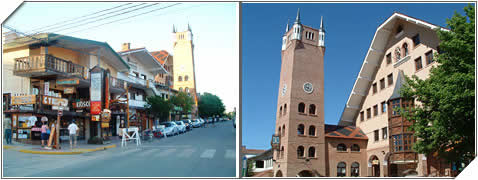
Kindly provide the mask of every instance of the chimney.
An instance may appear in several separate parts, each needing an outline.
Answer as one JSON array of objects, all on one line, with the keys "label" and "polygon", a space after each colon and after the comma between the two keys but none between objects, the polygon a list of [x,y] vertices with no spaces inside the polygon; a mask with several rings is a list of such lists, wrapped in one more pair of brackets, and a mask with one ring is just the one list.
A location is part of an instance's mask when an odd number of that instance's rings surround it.
[{"label": "chimney", "polygon": [[130,44],[132,43],[123,43],[122,46],[122,51],[125,51],[130,49]]}]

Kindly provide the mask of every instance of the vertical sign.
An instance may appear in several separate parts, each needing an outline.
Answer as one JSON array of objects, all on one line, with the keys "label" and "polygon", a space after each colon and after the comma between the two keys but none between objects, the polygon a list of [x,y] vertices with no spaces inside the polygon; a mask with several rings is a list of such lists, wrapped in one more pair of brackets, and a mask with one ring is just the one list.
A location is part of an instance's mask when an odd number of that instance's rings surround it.
[{"label": "vertical sign", "polygon": [[90,112],[92,115],[96,115],[100,114],[102,107],[101,109],[102,95],[102,74],[103,74],[100,70],[100,72],[91,73],[90,75],[91,79],[90,94]]},{"label": "vertical sign", "polygon": [[44,85],[44,95],[49,95],[49,82],[45,82]]}]

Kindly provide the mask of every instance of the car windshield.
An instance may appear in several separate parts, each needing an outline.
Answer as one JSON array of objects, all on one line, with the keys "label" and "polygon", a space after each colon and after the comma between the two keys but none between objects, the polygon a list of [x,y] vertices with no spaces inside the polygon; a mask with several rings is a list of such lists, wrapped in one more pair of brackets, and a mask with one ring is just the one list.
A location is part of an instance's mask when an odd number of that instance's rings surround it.
[{"label": "car windshield", "polygon": [[172,125],[172,123],[162,123],[159,125],[165,125],[167,127],[171,127]]},{"label": "car windshield", "polygon": [[181,122],[188,123],[190,122],[186,120],[184,120]]},{"label": "car windshield", "polygon": [[182,123],[183,122],[179,121],[175,123],[178,125],[182,125]]}]

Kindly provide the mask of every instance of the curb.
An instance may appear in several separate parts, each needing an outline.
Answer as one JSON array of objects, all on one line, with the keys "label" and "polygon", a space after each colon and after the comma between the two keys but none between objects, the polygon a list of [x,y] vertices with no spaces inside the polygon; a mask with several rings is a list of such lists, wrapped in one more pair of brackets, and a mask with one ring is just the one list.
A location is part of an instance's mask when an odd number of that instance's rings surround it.
[{"label": "curb", "polygon": [[58,152],[42,151],[38,151],[22,149],[18,151],[20,152],[34,154],[38,154],[55,155],[72,155],[81,154],[85,153],[92,152],[109,149],[111,148],[115,148],[116,146],[115,144],[109,146],[101,147],[93,149],[79,149],[79,151],[67,152]]},{"label": "curb", "polygon": [[3,144],[3,149],[7,149],[18,148],[16,146],[4,145]]}]

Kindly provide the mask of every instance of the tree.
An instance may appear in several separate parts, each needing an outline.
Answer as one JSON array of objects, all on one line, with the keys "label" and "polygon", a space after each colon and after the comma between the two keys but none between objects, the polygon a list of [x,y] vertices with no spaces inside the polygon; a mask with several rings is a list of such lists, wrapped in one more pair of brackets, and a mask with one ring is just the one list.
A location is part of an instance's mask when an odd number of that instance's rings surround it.
[{"label": "tree", "polygon": [[439,49],[440,53],[434,55],[438,65],[431,69],[429,78],[422,80],[416,76],[406,77],[407,84],[405,84],[401,91],[402,96],[409,99],[415,99],[419,104],[414,107],[408,112],[403,109],[401,111],[406,119],[415,121],[411,128],[418,139],[413,148],[416,152],[424,154],[436,154],[449,162],[460,162],[469,163],[474,157],[475,138],[474,131],[475,111],[474,107],[475,93],[474,85],[475,79],[475,6],[469,5],[464,8],[466,16],[462,16],[456,12],[451,19],[447,19],[447,26],[451,31],[436,30],[440,41]]},{"label": "tree", "polygon": [[171,102],[159,96],[151,96],[146,99],[147,104],[146,107],[147,112],[151,114],[160,119],[160,121],[167,119],[169,115],[169,112],[172,110],[173,106]]},{"label": "tree", "polygon": [[194,104],[194,100],[189,95],[184,92],[177,92],[179,93],[174,96],[172,96],[170,100],[172,104],[176,106],[181,108],[181,118],[183,114],[188,113],[191,111]]},{"label": "tree", "polygon": [[225,107],[221,99],[217,96],[213,94],[207,92],[203,94],[200,97],[198,104],[199,115],[202,117],[210,117],[216,115],[220,115],[220,116],[224,115]]}]

